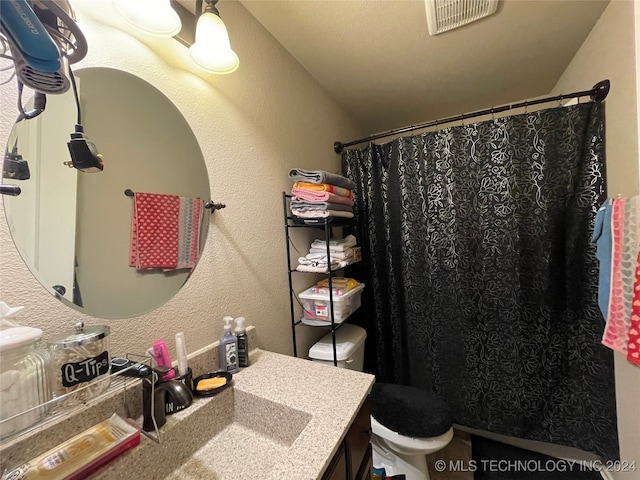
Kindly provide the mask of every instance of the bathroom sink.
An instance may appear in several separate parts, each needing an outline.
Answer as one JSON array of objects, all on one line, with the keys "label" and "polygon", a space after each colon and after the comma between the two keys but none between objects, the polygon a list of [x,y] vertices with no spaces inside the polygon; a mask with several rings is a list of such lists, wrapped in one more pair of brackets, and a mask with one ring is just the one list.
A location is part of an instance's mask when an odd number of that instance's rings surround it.
[{"label": "bathroom sink", "polygon": [[313,417],[309,414],[232,387],[223,392],[203,405],[197,413],[192,412],[186,419],[175,418],[180,421],[187,420],[197,423],[190,431],[196,436],[203,435],[202,443],[195,438],[185,439],[185,443],[194,444],[198,448],[190,453],[190,457],[165,478],[177,480],[183,480],[197,478],[214,479],[267,478],[272,470],[277,467],[291,455],[291,447]]},{"label": "bathroom sink", "polygon": [[115,478],[138,478],[182,480],[305,480],[321,478],[337,452],[374,380],[373,376],[359,372],[328,366],[302,359],[260,350],[253,353],[251,366],[236,374],[230,387],[212,397],[196,398],[191,406],[167,417],[166,423],[160,430],[160,445],[145,436],[141,444],[110,463],[107,468],[93,476],[91,480],[111,480]]}]

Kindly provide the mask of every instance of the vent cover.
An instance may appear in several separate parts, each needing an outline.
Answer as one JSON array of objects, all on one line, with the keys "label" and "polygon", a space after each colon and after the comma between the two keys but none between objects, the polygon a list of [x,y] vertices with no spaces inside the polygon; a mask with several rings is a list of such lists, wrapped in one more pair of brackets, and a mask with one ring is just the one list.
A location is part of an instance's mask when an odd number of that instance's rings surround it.
[{"label": "vent cover", "polygon": [[498,0],[425,0],[428,26],[430,35],[436,35],[462,26],[492,14],[496,11]]}]

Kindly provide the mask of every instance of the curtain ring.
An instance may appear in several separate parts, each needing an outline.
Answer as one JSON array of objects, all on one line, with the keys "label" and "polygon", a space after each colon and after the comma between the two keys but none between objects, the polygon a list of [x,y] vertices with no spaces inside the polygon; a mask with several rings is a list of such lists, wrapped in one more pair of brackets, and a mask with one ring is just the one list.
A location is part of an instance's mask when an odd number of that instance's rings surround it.
[{"label": "curtain ring", "polygon": [[462,113],[460,116],[460,121],[462,126],[465,126],[465,121],[464,123],[465,117],[464,113],[463,115]]},{"label": "curtain ring", "polygon": [[559,99],[558,100],[558,107],[562,107],[563,105],[564,95],[560,95]]},{"label": "curtain ring", "polygon": [[528,112],[528,101],[525,101],[524,104],[524,113],[527,114]]},{"label": "curtain ring", "polygon": [[491,107],[491,118],[494,122],[495,120],[495,114],[494,107]]}]

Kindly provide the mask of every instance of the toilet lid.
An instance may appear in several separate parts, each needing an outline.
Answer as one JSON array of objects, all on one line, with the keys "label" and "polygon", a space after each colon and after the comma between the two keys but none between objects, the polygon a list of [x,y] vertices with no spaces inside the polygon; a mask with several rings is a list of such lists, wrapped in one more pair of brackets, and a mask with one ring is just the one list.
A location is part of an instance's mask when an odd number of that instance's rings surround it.
[{"label": "toilet lid", "polygon": [[450,409],[444,400],[435,394],[412,387],[382,383],[375,383],[370,394],[372,416],[381,424],[402,435],[413,437],[424,438],[439,436],[447,432],[453,424],[453,418]]}]

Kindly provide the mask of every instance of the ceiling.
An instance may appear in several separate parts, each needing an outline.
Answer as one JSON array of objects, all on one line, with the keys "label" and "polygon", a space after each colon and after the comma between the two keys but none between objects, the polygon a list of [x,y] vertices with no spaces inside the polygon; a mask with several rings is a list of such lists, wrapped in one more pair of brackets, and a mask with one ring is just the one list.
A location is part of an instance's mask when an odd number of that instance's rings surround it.
[{"label": "ceiling", "polygon": [[460,28],[434,36],[429,36],[424,0],[240,0],[249,11],[353,118],[370,134],[548,94],[608,4],[608,0],[501,0],[495,14]]}]

